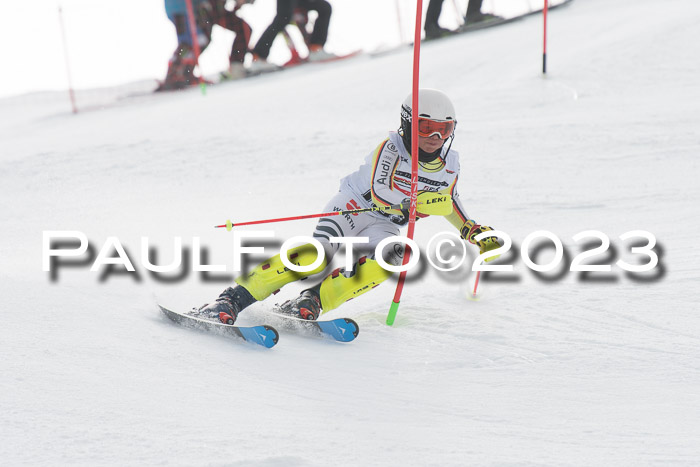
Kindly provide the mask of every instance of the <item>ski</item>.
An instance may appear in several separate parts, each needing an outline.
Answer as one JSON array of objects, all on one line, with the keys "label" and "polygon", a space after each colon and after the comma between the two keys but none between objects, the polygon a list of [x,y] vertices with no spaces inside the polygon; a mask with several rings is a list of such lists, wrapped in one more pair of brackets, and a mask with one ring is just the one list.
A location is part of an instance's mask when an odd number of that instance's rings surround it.
[{"label": "ski", "polygon": [[253,71],[248,70],[245,75],[239,78],[232,79],[227,77],[225,73],[220,73],[217,83],[224,83],[230,81],[238,81],[245,79],[257,77],[262,75],[266,75],[283,71],[290,68],[294,68],[302,65],[325,64],[352,58],[362,54],[361,49],[348,54],[340,56],[332,56],[322,60],[310,61],[305,58],[301,58],[293,59],[281,66],[262,71],[263,70]]},{"label": "ski", "polygon": [[288,68],[306,64],[321,64],[333,62],[352,58],[362,54],[362,50],[356,50],[352,52],[344,55],[332,55],[327,58],[319,60],[311,61],[306,58],[294,58],[289,61],[283,65],[283,68]]},{"label": "ski", "polygon": [[[276,73],[284,70],[285,68],[282,66],[278,66],[265,70],[246,70],[246,74],[242,79],[252,78],[273,73]],[[219,82],[234,81],[238,80],[224,79]]]},{"label": "ski", "polygon": [[[425,41],[433,41],[454,36],[512,23],[537,14],[542,14],[543,8],[538,8],[516,16],[505,18],[501,18],[484,21],[471,24],[465,23],[456,30],[439,37],[422,39]],[[369,56],[375,58],[399,52],[414,47],[412,42],[408,44],[404,44],[394,47],[376,50],[369,53]],[[548,10],[550,11],[570,4],[575,0],[564,0],[559,3],[549,5]]]},{"label": "ski", "polygon": [[[478,22],[473,24],[466,23],[460,27],[460,29],[455,33],[459,34],[484,29],[514,22],[534,15],[541,14],[544,8],[539,8],[520,15],[508,18],[502,18]],[[562,2],[548,6],[548,10],[550,11],[569,4],[574,0],[563,0]]]},{"label": "ski", "polygon": [[267,312],[279,319],[274,323],[282,329],[303,334],[319,337],[330,338],[340,342],[351,342],[356,338],[359,332],[359,326],[355,321],[349,318],[338,318],[330,320],[307,320],[284,313],[277,308]]},{"label": "ski", "polygon": [[237,339],[261,345],[269,349],[278,343],[279,338],[279,334],[272,326],[264,325],[246,327],[224,324],[220,322],[200,318],[190,315],[172,311],[158,304],[161,311],[172,321],[180,325],[221,335],[233,337]]}]

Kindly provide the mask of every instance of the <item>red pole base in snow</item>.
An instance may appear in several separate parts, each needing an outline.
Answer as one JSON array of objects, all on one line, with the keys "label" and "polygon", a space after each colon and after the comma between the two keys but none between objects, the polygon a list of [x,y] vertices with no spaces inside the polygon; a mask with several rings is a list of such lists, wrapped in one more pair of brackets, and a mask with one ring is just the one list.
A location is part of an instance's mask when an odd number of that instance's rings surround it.
[{"label": "red pole base in snow", "polygon": [[546,74],[546,53],[543,53],[542,66],[542,73],[545,74]]}]

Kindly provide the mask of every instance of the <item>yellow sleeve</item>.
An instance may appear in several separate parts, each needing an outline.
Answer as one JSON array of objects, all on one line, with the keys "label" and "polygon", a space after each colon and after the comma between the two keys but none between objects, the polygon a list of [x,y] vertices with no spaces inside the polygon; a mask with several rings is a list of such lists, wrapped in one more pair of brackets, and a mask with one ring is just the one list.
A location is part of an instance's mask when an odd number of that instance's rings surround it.
[{"label": "yellow sleeve", "polygon": [[459,177],[455,177],[455,181],[450,188],[450,192],[452,197],[453,203],[453,212],[445,218],[456,228],[460,231],[466,222],[466,221],[470,219],[464,208],[460,202],[459,195],[456,190],[456,186],[458,178]]}]

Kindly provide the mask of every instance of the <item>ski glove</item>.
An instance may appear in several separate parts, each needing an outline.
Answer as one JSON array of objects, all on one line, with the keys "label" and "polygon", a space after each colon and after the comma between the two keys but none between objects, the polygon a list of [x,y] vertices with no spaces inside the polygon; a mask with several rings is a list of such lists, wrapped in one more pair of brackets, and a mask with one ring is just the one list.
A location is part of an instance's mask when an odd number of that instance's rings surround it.
[{"label": "ski glove", "polygon": [[[416,209],[418,213],[425,215],[435,215],[446,216],[452,213],[453,209],[453,202],[450,195],[446,193],[430,192],[427,191],[418,193],[417,198],[417,204]],[[409,199],[405,199],[402,203],[407,207],[411,204]]]},{"label": "ski glove", "polygon": [[[494,230],[490,227],[477,224],[471,219],[466,221],[460,231],[461,236],[470,243],[471,243],[479,247],[480,254],[499,248],[501,245],[496,237],[485,237],[478,241],[474,240],[474,238],[481,233]],[[487,263],[496,259],[501,255],[494,255],[485,260]]]}]

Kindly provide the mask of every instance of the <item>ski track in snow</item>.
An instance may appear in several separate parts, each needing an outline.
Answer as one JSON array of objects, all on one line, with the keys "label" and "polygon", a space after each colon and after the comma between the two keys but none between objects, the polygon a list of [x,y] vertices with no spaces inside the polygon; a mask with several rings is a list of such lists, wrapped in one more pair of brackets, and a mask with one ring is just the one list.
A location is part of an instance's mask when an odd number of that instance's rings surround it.
[{"label": "ski track in snow", "polygon": [[[282,332],[278,346],[268,350],[176,326],[158,312],[156,301],[182,311],[211,300],[232,281],[232,272],[204,282],[194,272],[171,284],[154,279],[140,264],[140,238],[146,235],[159,251],[158,263],[170,262],[175,235],[189,248],[197,235],[213,263],[232,265],[231,234],[211,228],[229,218],[239,221],[320,212],[343,176],[353,170],[399,121],[398,107],[410,88],[411,51],[300,69],[209,88],[205,98],[198,91],[131,97],[72,116],[63,95],[48,93],[0,100],[2,211],[0,349],[0,458],[5,465],[208,465],[259,466],[383,465],[696,465],[700,456],[700,334],[697,231],[700,89],[697,85],[700,4],[671,1],[661,11],[652,0],[579,0],[551,15],[547,78],[538,77],[541,20],[535,19],[423,45],[421,84],[445,90],[455,100],[459,123],[454,145],[462,157],[459,191],[469,214],[511,235],[517,248],[531,231],[546,229],[556,233],[572,256],[580,251],[571,236],[592,228],[608,234],[620,258],[632,258],[617,237],[630,230],[645,229],[657,235],[662,268],[656,280],[636,280],[618,270],[586,280],[572,272],[538,280],[514,254],[515,280],[482,279],[478,301],[468,298],[475,277],[460,270],[449,276],[430,270],[406,285],[395,326],[384,325],[396,280],[329,313],[328,318],[348,316],[360,323],[360,337],[349,345]],[[86,265],[60,269],[56,282],[41,270],[42,230],[81,230],[97,252],[109,236],[118,236],[140,274],[114,274],[103,280]],[[265,321],[265,310],[297,294],[308,282],[301,282],[240,315],[241,326]],[[426,219],[417,224],[416,240],[424,246],[433,234],[452,228],[440,219]],[[280,239],[312,232],[312,220],[270,226]]]}]

